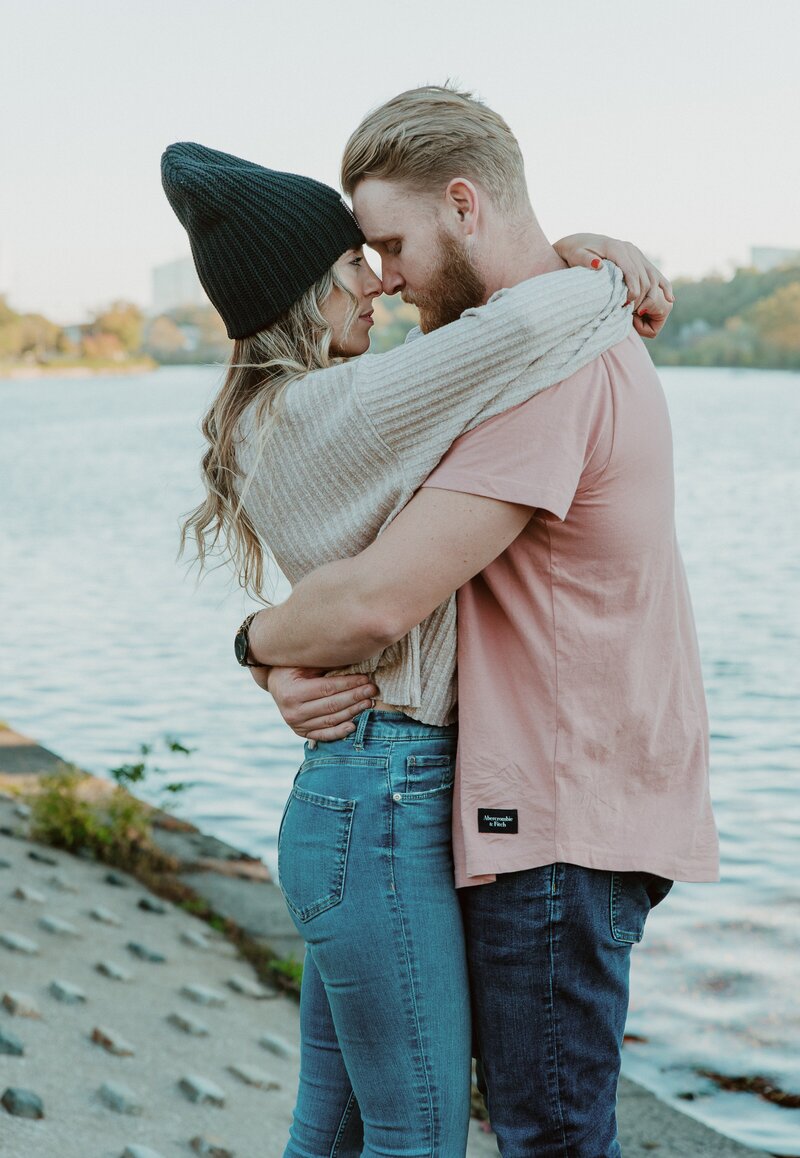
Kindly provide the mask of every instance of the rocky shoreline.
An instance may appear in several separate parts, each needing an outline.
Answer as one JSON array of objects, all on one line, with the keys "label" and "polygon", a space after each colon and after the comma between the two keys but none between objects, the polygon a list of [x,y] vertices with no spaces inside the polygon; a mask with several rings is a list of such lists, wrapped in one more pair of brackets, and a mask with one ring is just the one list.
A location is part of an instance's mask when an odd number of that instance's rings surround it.
[{"label": "rocky shoreline", "polygon": [[[302,960],[303,947],[266,865],[174,817],[154,815],[153,839],[172,867],[162,878],[142,880],[101,863],[35,843],[30,837],[30,810],[21,798],[62,765],[57,755],[9,729],[0,730],[0,1147],[14,1158],[166,1158],[195,1154],[249,1158],[279,1158],[284,1149],[298,1075],[299,1014],[290,974],[274,964]],[[627,1080],[620,1087],[620,1132],[625,1158],[651,1156],[767,1158],[717,1134]],[[472,1122],[468,1158],[497,1156],[494,1138]],[[211,928],[191,913],[211,918]]]}]

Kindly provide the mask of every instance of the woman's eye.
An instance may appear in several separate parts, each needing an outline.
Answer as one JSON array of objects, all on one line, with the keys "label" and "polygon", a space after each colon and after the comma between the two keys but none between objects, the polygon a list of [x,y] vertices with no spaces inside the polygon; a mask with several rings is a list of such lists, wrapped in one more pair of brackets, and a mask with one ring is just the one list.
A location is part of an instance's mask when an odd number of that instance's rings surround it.
[{"label": "woman's eye", "polygon": [[399,256],[401,251],[401,244],[397,241],[388,251],[391,256]]},{"label": "woman's eye", "polygon": [[356,266],[360,266],[364,258],[360,256],[351,260],[351,264]]}]

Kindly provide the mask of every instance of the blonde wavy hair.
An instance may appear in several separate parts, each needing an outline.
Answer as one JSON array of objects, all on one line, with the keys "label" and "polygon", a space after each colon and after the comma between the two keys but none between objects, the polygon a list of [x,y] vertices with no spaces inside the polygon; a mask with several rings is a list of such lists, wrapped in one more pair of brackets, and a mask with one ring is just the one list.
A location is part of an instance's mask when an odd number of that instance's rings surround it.
[{"label": "blonde wavy hair", "polygon": [[[244,507],[247,491],[268,450],[268,441],[278,421],[282,397],[290,384],[314,370],[323,369],[344,360],[332,350],[333,332],[321,309],[336,286],[351,298],[351,308],[344,328],[343,341],[357,316],[358,300],[332,267],[271,326],[245,338],[235,340],[223,383],[202,422],[201,429],[209,445],[201,461],[201,475],[206,491],[204,500],[186,516],[181,527],[179,558],[191,540],[201,575],[212,557],[219,557],[220,564],[233,563],[239,585],[251,595],[264,602],[264,542]],[[237,461],[240,422],[246,409],[255,403],[254,425],[259,443],[255,466],[246,478]]]}]

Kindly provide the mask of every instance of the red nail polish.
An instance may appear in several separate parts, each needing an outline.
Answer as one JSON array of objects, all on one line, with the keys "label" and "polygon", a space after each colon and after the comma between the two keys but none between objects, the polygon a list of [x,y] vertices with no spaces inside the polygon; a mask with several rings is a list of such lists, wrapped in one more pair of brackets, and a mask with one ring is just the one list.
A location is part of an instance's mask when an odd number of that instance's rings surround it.
[{"label": "red nail polish", "polygon": [[601,260],[597,258],[594,258],[591,263],[592,268],[597,269],[601,268]]}]

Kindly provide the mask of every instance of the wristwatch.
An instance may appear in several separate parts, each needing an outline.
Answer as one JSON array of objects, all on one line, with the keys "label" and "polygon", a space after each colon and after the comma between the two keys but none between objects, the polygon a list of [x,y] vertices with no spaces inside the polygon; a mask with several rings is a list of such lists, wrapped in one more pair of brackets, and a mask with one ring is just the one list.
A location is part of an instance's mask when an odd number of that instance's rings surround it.
[{"label": "wristwatch", "polygon": [[244,619],[235,636],[234,641],[234,650],[237,661],[242,666],[254,667],[267,666],[252,661],[249,657],[249,631],[250,625],[253,619],[259,612],[257,611],[251,613]]}]

